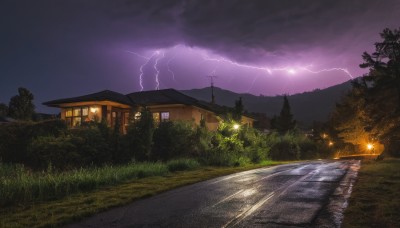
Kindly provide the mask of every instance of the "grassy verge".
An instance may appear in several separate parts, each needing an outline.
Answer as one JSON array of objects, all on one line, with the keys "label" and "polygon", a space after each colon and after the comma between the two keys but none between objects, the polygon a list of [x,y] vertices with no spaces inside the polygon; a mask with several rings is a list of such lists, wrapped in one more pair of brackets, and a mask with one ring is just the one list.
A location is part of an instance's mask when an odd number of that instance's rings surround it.
[{"label": "grassy verge", "polygon": [[41,227],[56,226],[77,220],[110,208],[127,204],[137,199],[154,195],[174,188],[233,173],[272,165],[282,164],[282,162],[265,162],[255,165],[248,165],[244,167],[201,167],[195,170],[170,173],[160,176],[148,177],[140,179],[132,180],[113,186],[101,187],[95,190],[89,192],[70,195],[58,200],[43,202],[34,202],[27,204],[10,206],[0,209],[1,227]]},{"label": "grassy verge", "polygon": [[389,159],[378,162],[372,161],[363,162],[359,174],[358,178],[349,202],[349,205],[345,212],[343,227],[400,227],[400,199],[399,195],[400,191],[400,159]]}]

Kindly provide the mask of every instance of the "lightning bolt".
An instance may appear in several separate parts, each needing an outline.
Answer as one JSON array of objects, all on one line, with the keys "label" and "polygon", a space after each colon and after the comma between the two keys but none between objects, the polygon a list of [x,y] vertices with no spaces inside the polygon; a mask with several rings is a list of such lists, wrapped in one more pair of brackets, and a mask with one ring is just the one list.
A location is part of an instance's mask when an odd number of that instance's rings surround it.
[{"label": "lightning bolt", "polygon": [[155,70],[156,71],[155,76],[156,86],[155,90],[159,90],[160,83],[159,79],[159,75],[160,71],[158,68],[158,64],[159,60],[163,59],[165,57],[165,53],[163,52],[161,52],[161,58],[160,56],[160,52],[158,51],[156,51],[157,55],[157,59],[156,57],[155,62],[153,66],[153,67]]},{"label": "lightning bolt", "polygon": [[175,55],[170,59],[169,59],[166,65],[167,66],[167,70],[171,73],[172,77],[172,78],[175,82],[175,73],[171,70],[170,66],[170,62],[175,59],[176,55]]},{"label": "lightning bolt", "polygon": [[[159,84],[160,86],[159,79],[159,75],[160,71],[158,68],[158,61],[165,57],[165,53],[160,51],[161,50],[155,50],[152,55],[148,57],[149,56],[142,55],[138,53],[130,51],[125,51],[125,52],[136,55],[137,56],[146,60],[140,67],[139,69],[140,73],[139,78],[139,82],[141,89],[140,91],[143,91],[144,88],[143,83],[143,79],[144,73],[143,68],[150,63],[151,60],[155,57],[156,57],[155,60],[153,67],[154,68],[156,72],[155,74],[156,88],[154,89],[159,90]],[[160,58],[160,52],[162,56]]]},{"label": "lightning bolt", "polygon": [[286,72],[290,74],[295,74],[299,71],[306,71],[310,73],[317,74],[323,72],[338,71],[342,71],[352,79],[354,79],[353,75],[346,69],[337,67],[333,68],[323,69],[315,71],[308,68],[312,67],[312,65],[308,65],[303,67],[294,67],[284,66],[286,67],[273,68],[262,66],[257,66],[244,64],[233,61],[227,59],[222,57],[220,58],[212,58],[208,56],[203,54],[202,56],[204,61],[211,61],[222,62],[226,63],[240,67],[251,69],[264,71],[271,75],[274,71],[282,71]]}]

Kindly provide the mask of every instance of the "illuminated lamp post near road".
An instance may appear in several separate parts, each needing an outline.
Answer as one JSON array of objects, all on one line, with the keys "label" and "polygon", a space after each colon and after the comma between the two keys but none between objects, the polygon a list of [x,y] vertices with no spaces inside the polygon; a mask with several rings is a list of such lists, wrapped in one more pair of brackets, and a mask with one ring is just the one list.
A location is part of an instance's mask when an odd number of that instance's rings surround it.
[{"label": "illuminated lamp post near road", "polygon": [[234,124],[233,127],[234,130],[239,130],[240,126],[239,124]]},{"label": "illuminated lamp post near road", "polygon": [[372,143],[368,143],[367,145],[367,149],[370,151],[372,151],[373,155],[375,153],[374,149],[374,145]]}]

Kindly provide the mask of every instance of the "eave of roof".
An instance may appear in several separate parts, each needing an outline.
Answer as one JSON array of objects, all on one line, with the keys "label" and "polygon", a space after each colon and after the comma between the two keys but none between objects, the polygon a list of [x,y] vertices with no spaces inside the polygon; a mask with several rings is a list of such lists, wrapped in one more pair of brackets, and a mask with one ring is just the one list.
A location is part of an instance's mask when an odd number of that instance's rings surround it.
[{"label": "eave of roof", "polygon": [[61,104],[70,103],[82,102],[93,101],[111,101],[132,106],[134,104],[129,98],[122,94],[112,91],[108,90],[104,90],[99,92],[86,95],[69,98],[59,99],[46,102],[42,103],[45,105],[52,107],[57,107]]}]

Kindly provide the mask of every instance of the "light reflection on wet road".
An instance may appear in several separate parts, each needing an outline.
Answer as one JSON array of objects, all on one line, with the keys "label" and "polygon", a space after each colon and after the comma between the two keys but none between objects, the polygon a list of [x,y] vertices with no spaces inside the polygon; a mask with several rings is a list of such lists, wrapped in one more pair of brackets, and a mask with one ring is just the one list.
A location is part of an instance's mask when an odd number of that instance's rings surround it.
[{"label": "light reflection on wet road", "polygon": [[359,161],[348,160],[346,161],[316,161],[291,164],[253,170],[222,177],[169,191],[147,199],[139,200],[129,205],[104,212],[68,227],[305,227],[315,226],[336,227],[340,225],[341,211],[346,203],[346,195],[340,194],[344,188],[350,193],[352,184],[358,171]]}]

